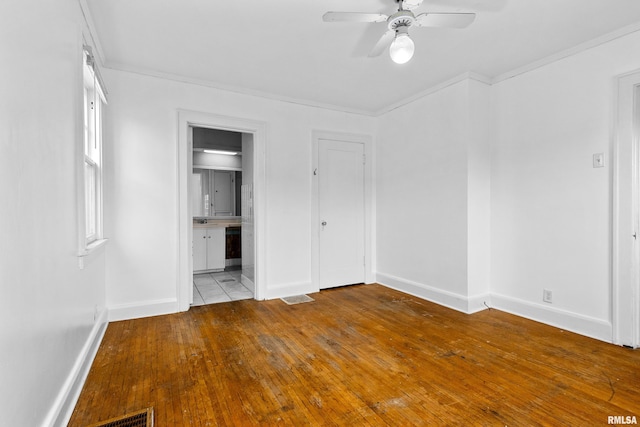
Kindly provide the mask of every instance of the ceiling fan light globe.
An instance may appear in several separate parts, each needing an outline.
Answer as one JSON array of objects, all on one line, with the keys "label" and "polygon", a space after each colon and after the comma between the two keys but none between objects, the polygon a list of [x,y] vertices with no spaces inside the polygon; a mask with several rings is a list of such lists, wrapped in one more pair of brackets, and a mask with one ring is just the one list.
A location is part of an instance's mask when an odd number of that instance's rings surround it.
[{"label": "ceiling fan light globe", "polygon": [[412,57],[414,53],[415,49],[415,45],[412,39],[406,34],[398,34],[395,38],[391,45],[389,50],[390,56],[393,61],[398,64],[403,64],[409,61]]}]

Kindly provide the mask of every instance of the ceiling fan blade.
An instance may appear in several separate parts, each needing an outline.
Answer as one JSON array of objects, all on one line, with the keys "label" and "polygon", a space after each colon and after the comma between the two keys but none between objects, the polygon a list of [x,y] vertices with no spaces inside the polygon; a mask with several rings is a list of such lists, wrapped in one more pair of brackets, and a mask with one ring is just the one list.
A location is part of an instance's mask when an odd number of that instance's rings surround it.
[{"label": "ceiling fan blade", "polygon": [[412,10],[418,8],[423,2],[423,0],[403,0],[403,2],[402,6],[404,10]]},{"label": "ceiling fan blade", "polygon": [[424,13],[416,16],[415,26],[429,27],[465,28],[470,25],[475,19],[476,13]]},{"label": "ceiling fan blade", "polygon": [[374,47],[370,52],[368,56],[373,57],[379,56],[383,51],[389,47],[393,40],[395,36],[395,30],[388,30],[383,34]]},{"label": "ceiling fan blade", "polygon": [[323,22],[362,22],[366,23],[381,22],[385,22],[388,18],[388,16],[382,14],[368,13],[346,12],[328,12],[323,15]]}]

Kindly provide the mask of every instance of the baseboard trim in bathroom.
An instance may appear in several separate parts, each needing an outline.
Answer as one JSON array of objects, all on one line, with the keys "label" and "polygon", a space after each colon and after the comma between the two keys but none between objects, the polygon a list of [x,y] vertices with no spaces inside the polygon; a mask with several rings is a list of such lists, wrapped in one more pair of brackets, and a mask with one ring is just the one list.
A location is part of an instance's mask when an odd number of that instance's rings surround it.
[{"label": "baseboard trim in bathroom", "polygon": [[311,302],[315,301],[315,300],[307,295],[299,295],[295,296],[285,297],[281,298],[282,301],[289,305],[293,305],[302,303]]}]

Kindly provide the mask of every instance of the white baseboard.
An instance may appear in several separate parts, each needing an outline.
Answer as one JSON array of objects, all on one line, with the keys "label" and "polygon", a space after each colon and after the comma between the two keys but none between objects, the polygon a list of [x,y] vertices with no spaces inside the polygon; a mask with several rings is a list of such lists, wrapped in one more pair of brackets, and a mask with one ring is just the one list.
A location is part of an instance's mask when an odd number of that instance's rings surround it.
[{"label": "white baseboard", "polygon": [[472,297],[468,297],[420,283],[390,275],[382,273],[376,273],[377,283],[390,288],[427,300],[452,309],[466,313],[473,313],[487,308],[484,304],[489,298],[489,294],[480,295]]},{"label": "white baseboard", "polygon": [[612,342],[613,332],[613,328],[611,322],[562,310],[548,305],[534,303],[506,296],[493,293],[491,296],[492,307],[512,314],[562,329],[610,343]]},{"label": "white baseboard", "polygon": [[[250,289],[254,289],[255,290],[255,285],[253,281],[243,274],[241,274],[240,279],[241,284],[242,284],[248,288]],[[255,295],[255,291],[254,292]]]},{"label": "white baseboard", "polygon": [[45,426],[66,426],[70,419],[92,364],[103,338],[108,325],[107,318],[108,318],[107,309],[103,309],[99,314],[94,325],[71,370],[52,406],[43,424]]},{"label": "white baseboard", "polygon": [[546,305],[533,303],[493,293],[489,293],[468,297],[446,291],[423,284],[381,273],[377,273],[377,281],[382,285],[468,314],[474,313],[491,307],[503,311],[525,318],[563,329],[606,342],[612,342],[613,330],[611,322],[574,313]]},{"label": "white baseboard", "polygon": [[275,286],[269,287],[266,291],[265,299],[274,299],[293,296],[305,294],[318,292],[319,290],[313,286],[312,282],[306,282],[302,283],[298,283],[286,284]]},{"label": "white baseboard", "polygon": [[467,313],[470,314],[485,310],[491,307],[491,300],[492,296],[490,293],[480,294],[481,295],[472,296],[467,298]]},{"label": "white baseboard", "polygon": [[170,299],[154,300],[135,303],[124,304],[109,306],[109,321],[117,321],[148,317],[180,312],[177,299],[171,297]]}]

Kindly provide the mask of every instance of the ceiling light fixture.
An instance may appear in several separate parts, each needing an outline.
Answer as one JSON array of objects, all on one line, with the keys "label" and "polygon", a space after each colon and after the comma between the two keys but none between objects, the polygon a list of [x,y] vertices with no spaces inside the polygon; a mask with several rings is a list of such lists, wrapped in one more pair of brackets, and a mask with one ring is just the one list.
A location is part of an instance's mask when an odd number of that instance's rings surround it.
[{"label": "ceiling light fixture", "polygon": [[203,152],[211,154],[217,154],[235,156],[233,155],[238,155],[238,152],[229,151],[221,150],[216,150],[204,149]]},{"label": "ceiling light fixture", "polygon": [[390,58],[397,64],[403,64],[409,61],[413,56],[415,49],[415,44],[408,34],[408,26],[399,26],[396,30],[396,35],[389,49]]},{"label": "ceiling light fixture", "polygon": [[388,48],[391,59],[398,64],[405,64],[413,57],[415,46],[413,41],[408,35],[409,28],[420,27],[453,28],[467,28],[475,19],[475,13],[460,13],[456,12],[450,13],[422,13],[415,15],[412,11],[421,5],[424,0],[395,0],[398,5],[398,11],[390,15],[375,13],[341,12],[329,11],[323,15],[323,21],[328,22],[358,22],[381,23],[387,21],[387,30],[380,38],[369,54],[369,58],[378,56]]}]

